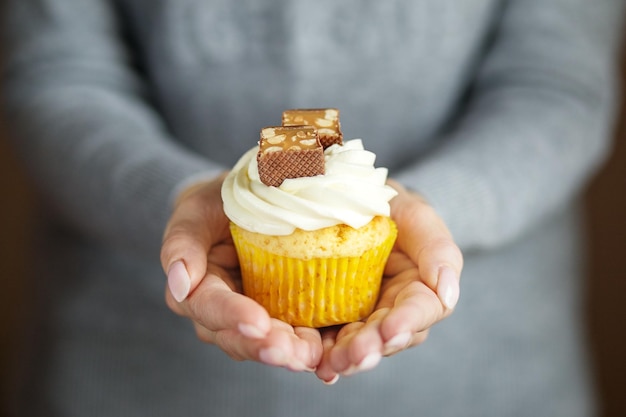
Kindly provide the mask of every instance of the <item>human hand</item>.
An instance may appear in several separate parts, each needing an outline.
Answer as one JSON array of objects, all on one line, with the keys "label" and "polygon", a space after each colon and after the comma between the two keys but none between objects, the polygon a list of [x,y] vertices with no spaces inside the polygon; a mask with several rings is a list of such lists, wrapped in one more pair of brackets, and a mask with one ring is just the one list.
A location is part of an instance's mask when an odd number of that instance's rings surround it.
[{"label": "human hand", "polygon": [[384,356],[388,356],[424,342],[432,326],[451,314],[459,298],[459,279],[463,264],[462,255],[443,221],[429,205],[418,195],[407,190],[393,180],[388,180],[389,184],[399,192],[391,202],[391,215],[399,229],[398,239],[386,265],[379,300],[373,313],[365,320],[348,324],[323,331],[324,356],[316,371],[318,377],[328,383],[335,382],[340,374],[345,376],[374,368]]},{"label": "human hand", "polygon": [[191,187],[180,194],[164,234],[161,255],[162,266],[168,277],[168,287],[165,292],[166,302],[170,309],[192,321],[198,338],[204,342],[217,345],[232,358],[238,360],[252,360],[275,366],[280,366],[294,371],[313,370],[318,364],[322,355],[321,335],[317,329],[293,327],[279,320],[271,319],[265,309],[251,299],[242,295],[238,260],[229,230],[229,220],[224,214],[221,196],[221,187],[225,174],[214,180]]}]

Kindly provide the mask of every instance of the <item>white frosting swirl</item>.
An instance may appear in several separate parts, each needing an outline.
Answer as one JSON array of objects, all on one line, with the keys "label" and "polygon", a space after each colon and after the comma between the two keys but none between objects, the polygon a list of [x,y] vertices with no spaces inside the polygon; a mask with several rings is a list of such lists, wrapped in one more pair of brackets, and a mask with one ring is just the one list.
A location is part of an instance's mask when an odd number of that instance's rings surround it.
[{"label": "white frosting swirl", "polygon": [[267,186],[260,181],[257,165],[258,146],[251,149],[243,155],[226,178],[222,187],[222,197],[224,204],[224,211],[231,221],[246,230],[269,235],[289,235],[297,228],[305,230],[314,230],[339,224],[346,224],[354,228],[358,228],[370,222],[377,215],[389,216],[390,210],[389,201],[397,194],[395,190],[385,184],[388,172],[386,168],[374,168],[375,154],[364,149],[361,139],[353,139],[341,145],[333,145],[325,150],[325,175],[287,179],[278,187]]}]

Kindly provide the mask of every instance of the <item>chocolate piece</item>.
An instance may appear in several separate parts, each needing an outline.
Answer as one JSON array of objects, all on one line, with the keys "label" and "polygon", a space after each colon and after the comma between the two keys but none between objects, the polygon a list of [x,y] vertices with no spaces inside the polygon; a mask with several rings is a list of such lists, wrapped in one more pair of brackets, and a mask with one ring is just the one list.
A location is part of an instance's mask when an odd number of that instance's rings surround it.
[{"label": "chocolate piece", "polygon": [[340,127],[339,114],[339,110],[334,108],[322,108],[320,109],[293,109],[284,111],[282,115],[282,122],[283,126],[305,125],[313,126],[317,128],[320,141],[324,149],[334,144],[342,144],[342,140],[343,136]]},{"label": "chocolate piece", "polygon": [[259,144],[259,151],[257,155],[258,170],[261,181],[268,186],[280,186],[285,179],[314,176],[324,174],[324,158],[323,149],[320,143],[317,131],[313,126],[301,126],[277,127],[266,127],[261,130],[261,138]]}]

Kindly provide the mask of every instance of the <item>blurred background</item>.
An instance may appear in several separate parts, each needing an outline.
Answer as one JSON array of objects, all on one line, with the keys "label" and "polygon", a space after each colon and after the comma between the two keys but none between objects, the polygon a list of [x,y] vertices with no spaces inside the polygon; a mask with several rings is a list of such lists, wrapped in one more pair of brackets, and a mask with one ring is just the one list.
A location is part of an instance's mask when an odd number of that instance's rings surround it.
[{"label": "blurred background", "polygon": [[[590,262],[587,278],[587,303],[589,322],[588,332],[593,349],[596,368],[596,379],[601,397],[604,401],[604,412],[601,416],[610,417],[626,416],[626,396],[623,391],[626,386],[626,312],[622,299],[626,293],[626,105],[622,104],[619,120],[615,132],[615,149],[607,163],[588,187],[585,197],[588,214],[588,226]],[[626,42],[622,50],[622,94],[626,102]]]},{"label": "blurred background", "polygon": [[[626,417],[626,396],[623,392],[626,382],[626,311],[622,304],[626,288],[626,106],[622,106],[621,116],[615,130],[615,149],[606,164],[590,184],[585,195],[588,212],[588,228],[590,261],[587,286],[588,333],[595,360],[595,377],[603,407],[601,417]],[[11,372],[13,357],[19,348],[14,342],[22,330],[23,319],[29,312],[28,306],[29,264],[37,261],[30,256],[31,233],[36,219],[36,200],[28,181],[6,141],[4,127],[0,119],[0,272],[1,276],[0,293],[0,403],[6,398],[14,381]],[[622,70],[623,77],[626,85],[626,70]]]}]

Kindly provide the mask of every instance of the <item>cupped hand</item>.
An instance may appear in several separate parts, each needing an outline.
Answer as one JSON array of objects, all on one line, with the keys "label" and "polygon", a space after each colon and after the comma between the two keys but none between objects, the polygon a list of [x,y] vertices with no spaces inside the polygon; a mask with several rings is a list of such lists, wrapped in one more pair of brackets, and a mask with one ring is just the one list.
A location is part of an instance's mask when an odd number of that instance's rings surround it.
[{"label": "cupped hand", "polygon": [[451,314],[459,298],[459,280],[463,264],[463,257],[442,219],[418,194],[409,191],[393,180],[387,182],[399,192],[391,202],[391,215],[398,227],[398,239],[386,265],[379,300],[373,313],[365,320],[322,331],[322,341],[324,348],[323,358],[316,371],[317,376],[324,381],[335,382],[340,374],[346,376],[374,368],[384,356],[389,356],[426,341],[429,330],[433,325]]},{"label": "cupped hand", "polygon": [[167,305],[176,313],[189,319],[193,322],[198,338],[204,342],[217,345],[232,358],[238,360],[252,360],[297,371],[312,371],[320,362],[323,350],[319,330],[309,328],[293,327],[281,321],[270,318],[265,309],[253,300],[241,294],[241,284],[237,257],[229,229],[229,222],[223,210],[220,190],[225,174],[215,179],[189,188],[180,194],[164,234],[161,255],[162,266],[168,277],[168,283],[165,293]]}]

